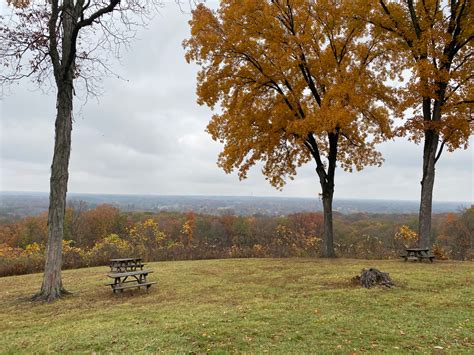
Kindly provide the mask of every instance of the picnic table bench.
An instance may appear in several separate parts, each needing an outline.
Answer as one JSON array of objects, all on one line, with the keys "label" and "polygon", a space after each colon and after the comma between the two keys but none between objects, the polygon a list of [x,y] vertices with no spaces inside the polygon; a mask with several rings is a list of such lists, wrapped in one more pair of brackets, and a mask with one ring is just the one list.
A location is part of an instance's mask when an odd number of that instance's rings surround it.
[{"label": "picnic table bench", "polygon": [[147,281],[148,274],[154,272],[151,270],[143,270],[144,265],[141,258],[122,258],[120,259],[110,259],[110,273],[107,274],[108,277],[114,279],[114,281],[106,284],[107,286],[111,286],[114,293],[118,291],[123,292],[124,289],[146,287],[147,292],[151,285],[157,283]]},{"label": "picnic table bench", "polygon": [[120,258],[118,259],[110,259],[110,267],[112,272],[129,271],[131,271],[142,270],[144,265],[141,258]]},{"label": "picnic table bench", "polygon": [[405,261],[411,260],[416,261],[422,261],[426,259],[429,259],[432,263],[435,257],[435,256],[429,253],[429,249],[427,248],[407,248],[406,250],[406,254],[404,255],[399,256],[403,258],[404,258]]}]

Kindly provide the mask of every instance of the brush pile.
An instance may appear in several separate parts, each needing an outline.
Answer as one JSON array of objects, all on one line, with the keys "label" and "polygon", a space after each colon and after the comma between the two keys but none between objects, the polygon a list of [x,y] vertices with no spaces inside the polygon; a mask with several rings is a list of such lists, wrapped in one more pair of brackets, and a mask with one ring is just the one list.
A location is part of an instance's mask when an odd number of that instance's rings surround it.
[{"label": "brush pile", "polygon": [[355,276],[353,280],[357,282],[362,286],[366,288],[371,288],[372,286],[379,285],[390,288],[395,285],[391,279],[388,273],[382,272],[375,268],[370,268],[368,269],[362,269],[361,275]]}]

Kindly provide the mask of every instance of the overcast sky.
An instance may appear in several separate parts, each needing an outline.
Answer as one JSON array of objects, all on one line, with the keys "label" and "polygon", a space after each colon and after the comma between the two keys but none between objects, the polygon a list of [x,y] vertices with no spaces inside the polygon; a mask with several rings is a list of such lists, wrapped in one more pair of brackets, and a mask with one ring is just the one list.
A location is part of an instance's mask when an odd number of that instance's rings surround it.
[{"label": "overcast sky", "polygon": [[[195,195],[293,196],[304,197],[315,196],[321,191],[313,163],[300,169],[297,176],[280,192],[271,187],[262,175],[258,167],[253,168],[246,181],[240,181],[235,173],[228,175],[216,166],[217,155],[222,147],[204,131],[212,113],[208,108],[197,106],[195,92],[197,66],[186,64],[181,43],[189,35],[188,23],[189,15],[183,13],[172,3],[168,3],[147,29],[141,32],[129,51],[122,53],[122,62],[113,68],[127,80],[108,78],[103,82],[104,92],[99,101],[91,100],[75,116],[73,131],[69,186],[69,192],[98,193]],[[48,191],[54,134],[55,98],[53,93],[46,94],[37,90],[27,80],[13,89],[11,94],[0,101],[0,191]],[[378,146],[386,160],[381,168],[370,168],[350,174],[337,169],[335,198],[360,198],[418,200],[420,191],[422,148],[401,139]],[[444,153],[437,165],[434,198],[439,201],[474,201],[473,182],[473,148],[452,153]],[[77,112],[82,105],[76,102]]]}]

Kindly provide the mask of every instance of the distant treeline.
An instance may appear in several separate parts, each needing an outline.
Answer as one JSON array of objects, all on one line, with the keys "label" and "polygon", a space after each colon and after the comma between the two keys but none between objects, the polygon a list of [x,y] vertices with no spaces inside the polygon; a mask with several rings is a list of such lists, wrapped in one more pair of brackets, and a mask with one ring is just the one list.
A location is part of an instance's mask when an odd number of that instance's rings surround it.
[{"label": "distant treeline", "polygon": [[[320,255],[322,243],[323,223],[322,213],[298,213],[277,217],[261,215],[239,216],[228,214],[219,216],[205,214],[169,212],[124,212],[106,203],[90,210],[84,202],[77,202],[67,209],[63,250],[63,267],[72,268],[106,264],[111,257],[142,256],[146,261],[249,257],[316,257]],[[397,258],[404,248],[417,243],[417,214],[379,214],[357,213],[348,215],[336,213],[334,229],[337,255],[341,257],[360,258]],[[0,223],[0,276],[42,271],[44,264],[44,253],[47,237],[47,214],[42,214],[11,221],[5,220]],[[447,258],[465,260],[474,258],[473,240],[474,230],[474,206],[458,213],[438,214],[433,217],[433,250],[439,259]]]},{"label": "distant treeline", "polygon": [[[77,194],[71,193],[68,197],[68,204],[77,204],[79,200],[86,202],[88,206],[93,208],[105,203],[127,212],[151,211],[156,212],[181,212],[192,211],[196,213],[216,215],[232,214],[248,216],[258,214],[277,216],[303,212],[317,212],[322,211],[322,201],[315,198],[258,197],[218,196],[175,196],[153,195],[112,195],[90,194]],[[0,222],[14,218],[19,219],[28,216],[34,216],[47,211],[49,204],[49,193],[28,193],[0,192]],[[335,199],[334,204],[334,211],[346,214],[359,213],[417,213],[419,209],[419,201],[413,201],[342,199]],[[471,205],[466,202],[438,202],[433,203],[433,213],[440,213],[457,212],[461,209]]]}]

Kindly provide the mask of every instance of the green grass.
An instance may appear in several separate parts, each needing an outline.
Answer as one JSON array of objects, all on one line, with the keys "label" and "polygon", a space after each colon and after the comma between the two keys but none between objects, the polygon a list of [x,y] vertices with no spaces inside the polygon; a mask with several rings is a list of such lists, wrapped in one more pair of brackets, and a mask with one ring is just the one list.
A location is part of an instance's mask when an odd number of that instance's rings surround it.
[{"label": "green grass", "polygon": [[[148,292],[128,290],[121,295],[115,295],[105,285],[107,267],[63,271],[64,284],[73,294],[53,303],[32,303],[27,300],[40,286],[41,274],[0,278],[0,352],[8,352],[142,352],[278,352],[347,353],[366,351],[394,353],[421,352],[443,352],[474,353],[474,262],[407,263],[396,260],[375,261],[343,259],[330,260],[314,259],[233,259],[221,260],[149,263],[149,267],[155,271],[149,279],[159,281]],[[375,288],[368,290],[351,284],[350,279],[364,267],[373,267],[389,272],[397,287],[390,289]]]}]

